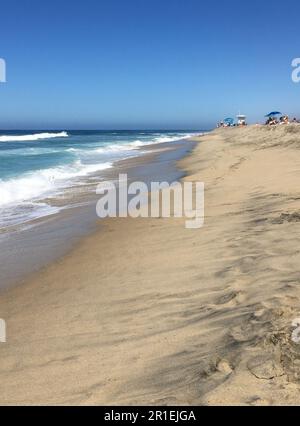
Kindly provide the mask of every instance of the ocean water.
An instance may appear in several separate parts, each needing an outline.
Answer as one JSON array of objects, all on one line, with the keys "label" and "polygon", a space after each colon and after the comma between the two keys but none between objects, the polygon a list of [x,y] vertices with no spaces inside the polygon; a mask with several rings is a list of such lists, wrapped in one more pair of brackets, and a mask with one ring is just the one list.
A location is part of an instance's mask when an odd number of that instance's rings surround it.
[{"label": "ocean water", "polygon": [[75,187],[86,181],[91,176],[99,176],[105,170],[114,167],[115,162],[119,160],[144,155],[143,147],[152,144],[177,141],[191,136],[195,133],[183,132],[115,131],[66,131],[62,132],[12,131],[0,131],[0,230],[26,223],[31,220],[53,214],[66,207],[54,205],[48,200],[62,194],[68,188]]}]

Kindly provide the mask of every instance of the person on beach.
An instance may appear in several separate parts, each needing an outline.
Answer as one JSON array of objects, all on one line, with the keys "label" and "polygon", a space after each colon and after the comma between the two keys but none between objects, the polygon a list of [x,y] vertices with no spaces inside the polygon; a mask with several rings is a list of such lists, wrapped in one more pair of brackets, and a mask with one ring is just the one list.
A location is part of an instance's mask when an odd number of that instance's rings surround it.
[{"label": "person on beach", "polygon": [[271,125],[270,126],[278,124],[278,122],[275,117],[269,117],[266,122],[265,124],[267,125]]},{"label": "person on beach", "polygon": [[289,117],[285,115],[285,116],[280,117],[280,121],[279,124],[289,124]]}]

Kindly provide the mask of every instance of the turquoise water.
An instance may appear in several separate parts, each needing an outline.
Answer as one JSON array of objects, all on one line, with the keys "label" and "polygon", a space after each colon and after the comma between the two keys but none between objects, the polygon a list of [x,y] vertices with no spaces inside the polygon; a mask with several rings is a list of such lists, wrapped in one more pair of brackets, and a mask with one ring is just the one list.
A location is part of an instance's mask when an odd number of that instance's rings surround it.
[{"label": "turquoise water", "polygon": [[10,131],[0,131],[0,228],[20,223],[57,212],[58,208],[48,204],[44,199],[60,194],[67,188],[78,185],[82,179],[86,179],[96,173],[101,176],[101,172],[114,166],[115,162],[122,159],[143,155],[143,147],[150,144],[176,141],[190,136],[194,133],[182,131],[155,132],[125,131],[68,131],[64,132]]}]

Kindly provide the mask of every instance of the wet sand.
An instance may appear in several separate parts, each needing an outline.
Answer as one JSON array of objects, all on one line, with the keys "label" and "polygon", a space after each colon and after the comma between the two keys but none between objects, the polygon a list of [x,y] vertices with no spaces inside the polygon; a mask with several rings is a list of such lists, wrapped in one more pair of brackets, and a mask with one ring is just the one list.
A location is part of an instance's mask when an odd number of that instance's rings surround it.
[{"label": "wet sand", "polygon": [[193,142],[185,140],[180,140],[170,143],[151,144],[137,150],[136,156],[115,162],[112,168],[91,176],[85,181],[80,182],[80,185],[67,189],[60,195],[44,201],[53,206],[58,206],[63,208],[59,213],[28,222],[23,230],[17,227],[14,229],[6,228],[5,233],[0,233],[0,290],[17,285],[27,280],[35,272],[63,256],[75,246],[81,239],[90,234],[96,229],[96,203],[99,198],[96,194],[96,186],[103,181],[117,181],[119,174],[127,173],[129,181],[138,180],[149,184],[152,178],[172,182],[183,176],[183,172],[177,168],[175,162],[187,154],[194,146]]},{"label": "wet sand", "polygon": [[299,316],[300,249],[300,193],[299,184],[300,162],[300,127],[292,125],[273,128],[255,127],[218,130],[202,138],[192,154],[180,162],[180,167],[187,172],[186,181],[205,181],[205,226],[197,230],[185,230],[184,219],[109,219],[102,222],[101,229],[82,241],[67,255],[38,273],[25,284],[1,293],[0,316],[7,320],[8,342],[0,345],[0,401],[1,405],[18,404],[78,404],[83,405],[116,404],[269,405],[299,405],[300,345],[291,341],[292,321]]}]

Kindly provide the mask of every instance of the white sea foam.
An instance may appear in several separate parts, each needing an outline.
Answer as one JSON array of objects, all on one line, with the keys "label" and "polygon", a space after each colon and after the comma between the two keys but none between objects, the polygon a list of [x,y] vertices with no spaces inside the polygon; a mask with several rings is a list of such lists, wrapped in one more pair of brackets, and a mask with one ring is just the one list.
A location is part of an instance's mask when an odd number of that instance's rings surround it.
[{"label": "white sea foam", "polygon": [[164,143],[177,141],[190,138],[192,135],[193,134],[189,134],[179,135],[181,134],[173,136],[160,136],[154,139],[154,143]]},{"label": "white sea foam", "polygon": [[[144,146],[163,143],[173,142],[189,138],[193,136],[193,134],[178,134],[170,136],[159,136],[150,140],[136,140],[131,142],[123,143],[113,144],[95,149],[94,152],[101,153],[105,153],[123,151],[128,151],[136,149]],[[70,148],[70,151],[75,149]]]},{"label": "white sea foam", "polygon": [[63,131],[64,132],[56,133],[39,133],[35,134],[19,135],[4,135],[0,136],[0,142],[8,142],[29,141],[34,141],[43,139],[58,138],[68,137],[69,136],[67,132]]},{"label": "white sea foam", "polygon": [[[54,145],[55,150],[38,143],[34,146],[20,145],[11,149],[6,149],[6,145],[2,145],[1,156],[6,157],[17,156],[48,155],[68,152],[74,154],[73,163],[63,166],[54,166],[50,168],[27,172],[13,178],[0,179],[0,209],[2,217],[0,223],[4,223],[8,226],[18,223],[22,223],[37,217],[47,216],[55,213],[61,209],[40,201],[50,196],[56,196],[66,188],[80,184],[80,178],[111,167],[113,163],[119,159],[126,158],[143,154],[143,148],[150,145],[177,141],[191,137],[194,134],[170,133],[168,134],[156,133],[148,136],[148,133],[142,134],[135,140],[120,140],[114,143],[104,143],[100,141],[95,143],[80,144],[66,149],[63,145]],[[0,142],[7,142],[36,141],[46,139],[68,137],[66,132],[58,133],[42,133],[22,135],[6,135],[0,136]]]},{"label": "white sea foam", "polygon": [[154,142],[152,141],[145,141],[138,140],[134,141],[128,144],[130,149],[135,149],[139,147],[145,146],[149,144],[151,144]]},{"label": "white sea foam", "polygon": [[60,154],[62,151],[58,149],[49,149],[41,147],[38,146],[40,145],[36,145],[36,147],[27,147],[23,149],[18,148],[14,149],[1,150],[0,154],[2,158],[3,157],[14,157],[14,156],[18,157],[22,156],[23,157],[32,156],[47,155]]},{"label": "white sea foam", "polygon": [[115,153],[127,151],[134,149],[135,148],[129,143],[126,144],[114,144],[101,147],[94,150],[95,153],[102,154]]},{"label": "white sea foam", "polygon": [[75,178],[83,177],[101,170],[109,169],[113,165],[109,162],[96,164],[82,164],[79,160],[71,165],[63,167],[51,168],[24,174],[16,178],[7,180],[0,180],[0,207],[26,201],[27,200],[33,200],[39,197],[46,196],[68,186],[72,186]]},{"label": "white sea foam", "polygon": [[46,203],[37,202],[35,203],[26,201],[14,207],[10,205],[1,208],[0,225],[0,230],[6,230],[10,227],[14,227],[18,225],[22,224],[23,229],[30,227],[25,225],[35,219],[39,219],[43,217],[47,217],[57,213],[64,208],[50,205]]}]

